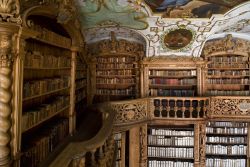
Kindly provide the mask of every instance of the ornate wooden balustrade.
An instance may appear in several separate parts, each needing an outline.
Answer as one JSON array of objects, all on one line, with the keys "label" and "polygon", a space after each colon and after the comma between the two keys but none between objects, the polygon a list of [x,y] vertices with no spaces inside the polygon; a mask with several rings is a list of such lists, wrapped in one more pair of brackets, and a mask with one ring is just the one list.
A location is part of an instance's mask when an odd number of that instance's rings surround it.
[{"label": "ornate wooden balustrade", "polygon": [[64,167],[65,166],[76,167],[95,166],[108,167],[112,166],[115,158],[115,150],[114,135],[115,131],[123,131],[125,127],[126,130],[139,125],[137,124],[145,124],[154,121],[159,121],[163,122],[176,121],[185,121],[192,122],[199,128],[194,128],[197,130],[196,135],[200,135],[200,139],[197,143],[200,147],[196,154],[198,164],[205,164],[205,130],[204,132],[205,126],[204,121],[216,119],[222,120],[225,119],[232,119],[238,121],[246,120],[250,122],[250,97],[231,97],[224,96],[220,97],[162,97],[146,98],[131,100],[110,102],[100,105],[99,108],[103,113],[104,123],[101,129],[95,137],[88,141],[82,142],[70,143],[58,157],[54,161],[50,166],[57,167]]}]

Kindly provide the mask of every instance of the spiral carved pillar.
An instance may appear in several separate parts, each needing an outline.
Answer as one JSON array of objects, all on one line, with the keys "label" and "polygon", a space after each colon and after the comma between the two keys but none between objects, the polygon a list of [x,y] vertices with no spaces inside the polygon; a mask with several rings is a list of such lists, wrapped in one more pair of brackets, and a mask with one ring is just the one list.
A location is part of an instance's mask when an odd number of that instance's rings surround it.
[{"label": "spiral carved pillar", "polygon": [[0,166],[2,166],[6,167],[10,166],[10,159],[11,161],[10,154],[11,156],[10,146],[11,134],[10,136],[11,120],[11,108],[12,110],[11,103],[12,93],[11,91],[12,81],[11,77],[12,71],[13,54],[11,52],[12,42],[11,35],[5,34],[0,33]]}]

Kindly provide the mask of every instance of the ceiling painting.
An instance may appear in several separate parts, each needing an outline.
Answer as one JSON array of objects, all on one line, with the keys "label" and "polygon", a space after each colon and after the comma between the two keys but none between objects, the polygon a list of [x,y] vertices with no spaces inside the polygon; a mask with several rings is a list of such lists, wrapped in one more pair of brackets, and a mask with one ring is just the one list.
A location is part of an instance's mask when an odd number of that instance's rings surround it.
[{"label": "ceiling painting", "polygon": [[249,1],[247,0],[144,0],[147,5],[149,6],[153,13],[158,14],[159,14],[164,18],[209,18],[214,14],[224,14],[231,9],[237,5],[244,2]]},{"label": "ceiling painting", "polygon": [[129,2],[125,0],[76,0],[78,10],[80,19],[83,29],[85,29],[97,27],[109,27],[113,26],[120,27],[128,27],[134,29],[143,29],[147,28],[148,25],[146,21],[146,14],[139,9],[135,2]]}]

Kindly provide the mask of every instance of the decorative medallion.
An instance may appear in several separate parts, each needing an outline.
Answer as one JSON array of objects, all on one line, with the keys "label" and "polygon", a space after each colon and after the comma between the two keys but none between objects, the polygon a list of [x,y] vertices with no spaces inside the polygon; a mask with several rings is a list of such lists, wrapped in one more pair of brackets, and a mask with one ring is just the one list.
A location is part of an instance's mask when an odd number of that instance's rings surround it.
[{"label": "decorative medallion", "polygon": [[194,37],[194,33],[191,30],[183,28],[178,28],[180,29],[172,29],[164,33],[161,37],[161,41],[162,47],[165,51],[167,49],[174,50],[178,50],[182,49],[187,48],[191,45],[192,42]]},{"label": "decorative medallion", "polygon": [[238,107],[241,111],[245,113],[250,110],[250,103],[247,103],[247,101],[242,101],[244,102],[239,103]]}]

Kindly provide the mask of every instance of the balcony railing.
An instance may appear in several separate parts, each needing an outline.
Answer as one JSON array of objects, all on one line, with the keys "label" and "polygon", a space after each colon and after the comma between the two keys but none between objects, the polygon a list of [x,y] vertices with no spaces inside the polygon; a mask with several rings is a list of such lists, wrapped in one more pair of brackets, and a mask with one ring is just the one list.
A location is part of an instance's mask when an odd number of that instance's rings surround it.
[{"label": "balcony railing", "polygon": [[99,110],[103,111],[104,124],[96,136],[90,140],[85,142],[76,142],[70,143],[54,161],[50,166],[57,167],[81,167],[90,166],[111,167],[115,157],[115,150],[114,135],[113,137],[114,130],[121,130],[124,126],[128,127],[135,126],[139,123],[146,123],[155,120],[167,121],[172,120],[184,120],[195,121],[206,120],[229,118],[240,121],[243,119],[250,121],[250,97],[231,97],[224,96],[220,97],[162,97],[146,98],[131,100],[110,102],[100,105]]}]

